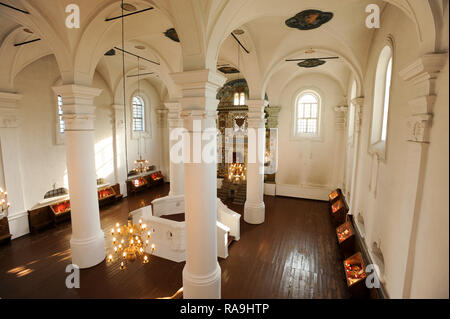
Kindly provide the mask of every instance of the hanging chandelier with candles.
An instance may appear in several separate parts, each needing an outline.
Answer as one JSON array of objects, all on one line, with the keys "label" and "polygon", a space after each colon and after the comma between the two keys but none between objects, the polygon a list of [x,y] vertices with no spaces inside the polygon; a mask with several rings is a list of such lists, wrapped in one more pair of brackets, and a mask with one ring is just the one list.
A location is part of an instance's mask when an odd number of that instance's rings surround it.
[{"label": "hanging chandelier with candles", "polygon": [[236,184],[240,184],[246,180],[246,168],[244,164],[240,163],[233,163],[229,165],[228,170],[228,178],[232,183]]},{"label": "hanging chandelier with candles", "polygon": [[[121,270],[126,270],[128,262],[133,262],[140,258],[142,264],[147,264],[149,261],[150,255],[152,255],[155,249],[155,244],[150,245],[151,232],[147,230],[147,225],[142,223],[142,220],[139,220],[139,225],[134,225],[130,219],[127,224],[122,226],[118,223],[116,223],[116,227],[111,230],[113,248],[115,257],[112,254],[108,255],[107,262],[112,263],[115,258],[121,260],[120,267]],[[150,253],[146,252],[150,246]]]},{"label": "hanging chandelier with candles", "polygon": [[2,213],[6,212],[7,215],[8,211],[7,211],[10,206],[10,204],[8,201],[8,195],[7,191],[4,191],[1,187],[0,190],[0,212]]}]

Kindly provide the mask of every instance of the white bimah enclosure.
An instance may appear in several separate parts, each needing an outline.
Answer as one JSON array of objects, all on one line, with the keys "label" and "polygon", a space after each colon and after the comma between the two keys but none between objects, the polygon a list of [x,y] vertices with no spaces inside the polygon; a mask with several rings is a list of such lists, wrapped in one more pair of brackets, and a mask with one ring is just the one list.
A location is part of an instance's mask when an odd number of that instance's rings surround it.
[{"label": "white bimah enclosure", "polygon": [[[186,260],[186,225],[184,221],[176,221],[160,217],[171,215],[180,214],[184,213],[184,195],[176,195],[155,199],[150,206],[146,206],[138,209],[130,213],[135,224],[141,219],[146,224],[151,233],[150,246],[154,244],[155,248],[153,255],[176,262],[181,262]],[[230,209],[217,198],[217,219],[216,223],[217,231],[217,255],[221,258],[228,258],[228,253],[229,237],[232,235],[237,242],[240,238],[240,221],[241,215],[235,212]]]}]

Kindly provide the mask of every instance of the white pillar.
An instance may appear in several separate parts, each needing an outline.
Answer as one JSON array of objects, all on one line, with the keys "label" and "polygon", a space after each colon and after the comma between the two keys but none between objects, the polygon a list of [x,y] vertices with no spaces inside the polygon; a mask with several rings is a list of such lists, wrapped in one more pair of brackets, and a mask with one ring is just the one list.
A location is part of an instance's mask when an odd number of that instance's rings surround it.
[{"label": "white pillar", "polygon": [[157,117],[157,123],[158,135],[160,146],[160,150],[161,150],[159,158],[160,163],[159,168],[165,177],[165,182],[169,178],[170,180],[170,176],[169,167],[170,163],[168,147],[169,147],[168,134],[168,125],[167,120],[168,110],[161,107],[155,110]]},{"label": "white pillar", "polygon": [[264,166],[265,144],[265,135],[264,100],[247,100],[248,110],[248,150],[247,173],[247,196],[244,208],[244,219],[247,223],[254,224],[260,224],[264,222],[265,218],[264,189]]},{"label": "white pillar", "polygon": [[176,102],[165,102],[165,105],[169,111],[168,114],[169,138],[170,169],[170,189],[169,196],[178,196],[184,194],[184,166],[183,162],[177,162],[174,160],[177,155],[174,145],[180,142],[175,139],[174,140],[175,130],[182,128],[184,124],[182,119],[180,118],[181,108],[180,103]]},{"label": "white pillar", "polygon": [[76,85],[64,85],[53,88],[56,93],[62,97],[63,105],[63,118],[65,126],[67,164],[69,190],[71,207],[72,235],[70,242],[72,257],[72,263],[77,265],[81,268],[88,268],[96,265],[103,261],[105,256],[104,234],[101,228],[97,192],[95,159],[94,140],[94,129],[95,107],[93,103],[94,98],[101,93],[100,89]]},{"label": "white pillar", "polygon": [[194,129],[216,128],[217,106],[218,102],[216,98],[217,89],[224,84],[225,78],[217,73],[207,70],[198,70],[172,74],[174,81],[182,90],[182,97],[180,103],[182,109],[181,116],[184,120],[184,126],[188,132],[188,138],[184,140],[185,148],[190,150],[191,160],[184,163],[184,180],[186,228],[186,264],[183,270],[183,294],[186,299],[199,298],[221,298],[221,270],[217,260],[217,244],[216,231],[217,209],[217,156],[214,152],[212,162],[205,161],[200,155],[205,145],[215,146],[217,142],[215,133],[209,140],[203,140],[199,134],[194,133]]},{"label": "white pillar", "polygon": [[119,104],[112,105],[114,116],[114,137],[113,141],[115,156],[115,175],[116,183],[119,183],[121,192],[125,198],[127,195],[127,189],[126,182],[127,178],[126,153],[125,129],[124,110],[124,106]]},{"label": "white pillar", "polygon": [[8,193],[8,199],[11,205],[8,211],[8,219],[10,231],[13,239],[29,233],[28,214],[25,208],[24,194],[22,176],[20,164],[19,129],[17,102],[21,99],[21,95],[13,93],[0,92],[0,147],[4,178],[4,187]]}]

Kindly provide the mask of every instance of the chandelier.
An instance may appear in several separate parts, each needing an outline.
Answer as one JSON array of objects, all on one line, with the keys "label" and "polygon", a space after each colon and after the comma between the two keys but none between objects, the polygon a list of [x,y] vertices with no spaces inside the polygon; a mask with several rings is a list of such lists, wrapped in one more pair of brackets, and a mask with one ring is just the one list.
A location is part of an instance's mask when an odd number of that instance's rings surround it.
[{"label": "chandelier", "polygon": [[7,211],[10,206],[10,204],[8,201],[8,193],[1,188],[0,189],[0,207],[1,207],[0,211],[1,213],[6,212],[6,217],[8,212]]},{"label": "chandelier", "polygon": [[[147,225],[142,223],[142,220],[139,220],[139,225],[134,225],[130,219],[127,224],[122,226],[118,223],[116,223],[116,227],[111,230],[113,249],[117,259],[122,259],[120,266],[120,270],[125,270],[128,262],[133,262],[138,259],[141,259],[142,264],[147,264],[149,261],[149,256],[155,251],[155,244],[151,245],[150,255],[146,251],[147,247],[149,247],[149,241],[151,237],[151,232],[147,230]],[[110,263],[115,259],[111,253],[106,260]]]},{"label": "chandelier", "polygon": [[137,174],[140,174],[149,171],[150,169],[148,160],[142,159],[142,156],[140,156],[140,158],[134,162],[135,166],[136,166],[134,170]]},{"label": "chandelier", "polygon": [[228,179],[232,182],[236,184],[240,184],[246,180],[246,168],[244,164],[238,163],[233,163],[229,165],[228,170]]}]

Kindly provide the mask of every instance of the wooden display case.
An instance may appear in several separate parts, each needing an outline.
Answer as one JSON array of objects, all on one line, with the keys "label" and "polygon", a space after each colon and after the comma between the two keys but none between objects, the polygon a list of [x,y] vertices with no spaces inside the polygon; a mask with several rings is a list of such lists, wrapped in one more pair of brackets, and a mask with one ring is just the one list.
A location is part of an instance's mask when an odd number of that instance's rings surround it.
[{"label": "wooden display case", "polygon": [[347,213],[348,213],[348,207],[344,197],[341,197],[335,202],[330,206],[330,212],[333,224],[336,226],[343,224],[345,222]]},{"label": "wooden display case", "polygon": [[8,218],[6,217],[2,217],[4,218],[0,219],[0,244],[6,243],[10,242],[11,236],[9,228]]},{"label": "wooden display case", "polygon": [[70,202],[69,200],[65,200],[49,206],[53,214],[53,222],[55,225],[66,220],[70,219],[70,213],[71,209],[70,206]]},{"label": "wooden display case", "polygon": [[339,199],[343,197],[342,194],[342,192],[340,188],[336,189],[328,195],[329,200],[330,204],[332,204],[336,202]]},{"label": "wooden display case", "polygon": [[350,220],[347,220],[345,223],[336,228],[336,234],[338,242],[338,244],[342,253],[344,257],[347,257],[353,254],[355,249],[355,232]]},{"label": "wooden display case", "polygon": [[128,179],[127,182],[127,188],[128,194],[134,194],[138,192],[164,183],[164,178],[163,174],[159,171],[155,171],[157,172],[151,172],[145,175],[140,175],[133,178]]},{"label": "wooden display case", "polygon": [[[52,202],[50,198],[48,203],[42,203],[34,206],[28,213],[30,231],[33,232],[38,231],[51,225],[55,225],[59,223],[70,219],[70,200],[67,194],[58,200],[56,197]],[[121,199],[120,188],[119,183],[111,186],[106,186],[98,188],[98,196],[99,206],[114,202]]]},{"label": "wooden display case", "polygon": [[361,252],[356,253],[347,259],[343,262],[345,274],[346,281],[351,295],[355,298],[365,298],[369,296],[369,290],[366,286],[365,280],[367,277],[365,270],[365,264],[362,257]]}]

